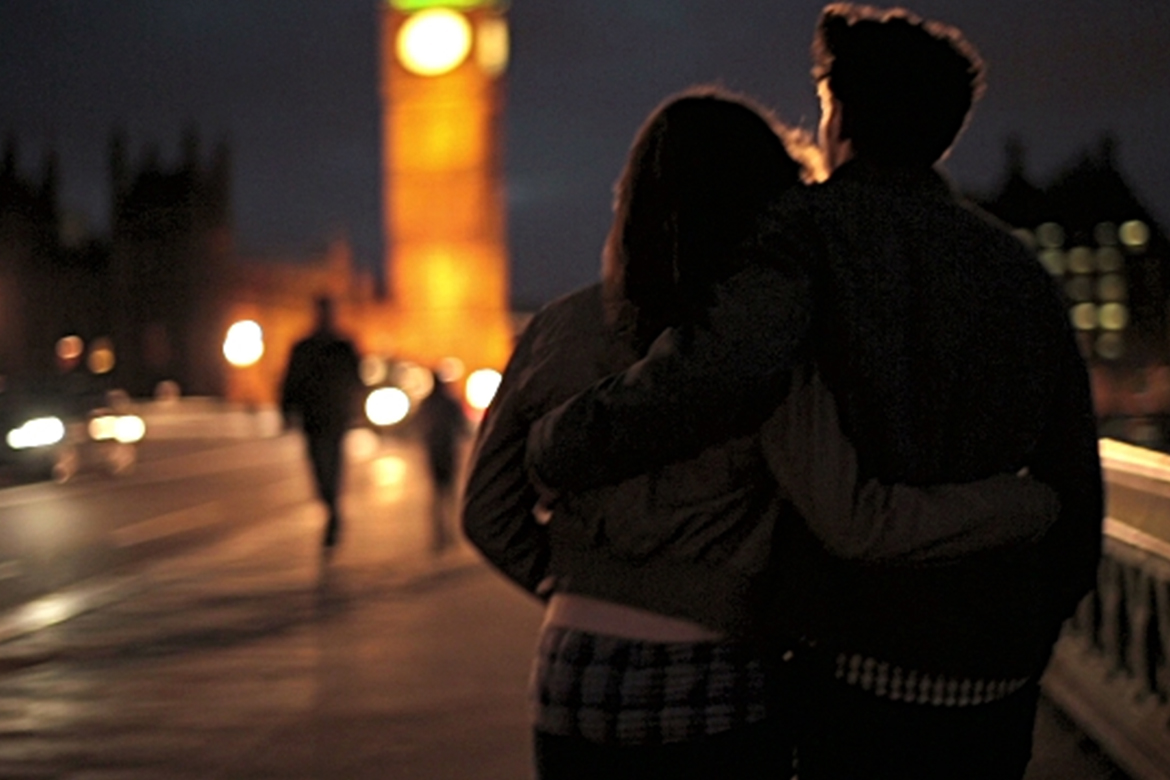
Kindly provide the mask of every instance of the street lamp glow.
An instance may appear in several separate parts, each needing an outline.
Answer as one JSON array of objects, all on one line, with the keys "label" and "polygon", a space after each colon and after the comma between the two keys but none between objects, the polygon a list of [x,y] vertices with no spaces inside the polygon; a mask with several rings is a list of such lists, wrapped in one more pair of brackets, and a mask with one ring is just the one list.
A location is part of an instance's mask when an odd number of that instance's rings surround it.
[{"label": "street lamp glow", "polygon": [[486,409],[494,398],[501,381],[500,373],[492,369],[481,369],[474,372],[468,377],[465,388],[467,402],[473,409],[480,410]]},{"label": "street lamp glow", "polygon": [[261,327],[255,322],[251,320],[243,320],[233,324],[228,330],[223,345],[223,354],[230,364],[237,367],[246,367],[254,364],[260,359],[264,352],[263,333]]},{"label": "street lamp glow", "polygon": [[399,32],[396,47],[399,60],[409,72],[422,76],[438,76],[454,70],[465,60],[471,50],[472,40],[472,28],[466,17],[448,8],[429,8],[413,15],[406,20]]},{"label": "street lamp glow", "polygon": [[393,425],[404,420],[410,410],[411,405],[410,400],[404,391],[396,387],[385,387],[372,391],[367,398],[365,405],[365,412],[368,420],[376,426],[386,426]]}]

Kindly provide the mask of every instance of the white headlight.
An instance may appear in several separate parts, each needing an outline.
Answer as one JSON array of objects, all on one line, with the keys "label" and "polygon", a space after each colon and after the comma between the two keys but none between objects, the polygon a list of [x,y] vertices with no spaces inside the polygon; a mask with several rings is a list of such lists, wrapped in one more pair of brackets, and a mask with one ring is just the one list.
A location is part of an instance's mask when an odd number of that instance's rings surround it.
[{"label": "white headlight", "polygon": [[65,433],[65,427],[62,421],[56,417],[44,417],[32,419],[26,422],[21,426],[8,432],[6,440],[11,449],[25,449],[50,446],[63,440]]},{"label": "white headlight", "polygon": [[406,417],[410,410],[410,399],[403,390],[395,387],[385,387],[372,391],[367,398],[365,405],[365,410],[367,417],[373,425],[388,426],[400,422]]}]

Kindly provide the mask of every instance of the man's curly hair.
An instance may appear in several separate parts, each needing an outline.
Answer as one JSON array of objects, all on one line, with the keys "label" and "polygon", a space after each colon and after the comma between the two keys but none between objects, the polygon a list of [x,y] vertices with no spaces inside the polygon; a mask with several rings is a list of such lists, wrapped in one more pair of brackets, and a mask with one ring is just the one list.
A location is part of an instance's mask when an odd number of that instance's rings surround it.
[{"label": "man's curly hair", "polygon": [[826,78],[830,92],[842,105],[842,138],[851,140],[856,156],[896,165],[931,166],[943,157],[964,128],[972,108],[985,89],[983,59],[956,27],[922,19],[904,8],[885,9],[849,3],[834,3],[823,8],[813,41],[813,76],[818,82]]}]

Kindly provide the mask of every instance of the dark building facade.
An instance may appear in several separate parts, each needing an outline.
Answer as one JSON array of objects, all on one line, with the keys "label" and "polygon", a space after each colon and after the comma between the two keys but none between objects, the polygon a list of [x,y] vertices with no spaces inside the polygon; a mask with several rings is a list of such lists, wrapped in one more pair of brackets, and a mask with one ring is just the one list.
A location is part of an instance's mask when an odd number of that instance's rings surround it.
[{"label": "dark building facade", "polygon": [[1027,178],[1023,147],[1014,142],[1007,145],[1007,169],[997,193],[980,201],[981,206],[1013,227],[1061,286],[1067,298],[1070,318],[1092,371],[1094,398],[1103,433],[1164,449],[1170,439],[1170,308],[1170,242],[1161,226],[1128,184],[1118,167],[1115,140],[1106,136],[1041,186]]},{"label": "dark building facade", "polygon": [[[223,146],[204,164],[193,133],[185,139],[179,163],[166,168],[150,150],[136,165],[130,162],[124,137],[116,135],[111,145],[112,222],[106,236],[77,236],[64,223],[57,198],[58,174],[55,154],[46,154],[39,177],[21,174],[16,141],[7,142],[0,170],[0,375],[8,380],[38,381],[78,370],[135,394],[149,394],[160,379],[173,379],[192,392],[215,394],[222,390],[222,370],[217,364],[220,311],[225,307],[221,287],[230,251],[229,160]],[[82,346],[80,354],[60,343],[66,336]]]}]

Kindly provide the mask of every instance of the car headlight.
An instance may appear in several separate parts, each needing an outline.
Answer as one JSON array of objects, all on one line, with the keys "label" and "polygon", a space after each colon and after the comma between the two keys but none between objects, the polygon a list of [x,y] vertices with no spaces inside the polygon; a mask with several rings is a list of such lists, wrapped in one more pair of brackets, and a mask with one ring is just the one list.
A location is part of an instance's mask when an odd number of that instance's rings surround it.
[{"label": "car headlight", "polygon": [[128,444],[140,441],[145,435],[146,427],[142,418],[136,415],[100,415],[91,419],[88,426],[88,432],[91,439],[95,441],[103,441],[114,440],[120,443]]},{"label": "car headlight", "polygon": [[27,449],[51,446],[58,443],[64,439],[66,429],[63,422],[55,416],[32,418],[19,427],[9,431],[6,438],[8,446],[15,450]]}]

